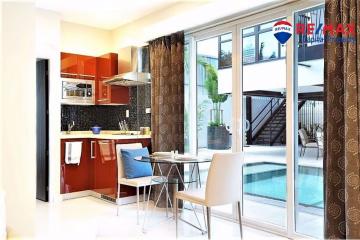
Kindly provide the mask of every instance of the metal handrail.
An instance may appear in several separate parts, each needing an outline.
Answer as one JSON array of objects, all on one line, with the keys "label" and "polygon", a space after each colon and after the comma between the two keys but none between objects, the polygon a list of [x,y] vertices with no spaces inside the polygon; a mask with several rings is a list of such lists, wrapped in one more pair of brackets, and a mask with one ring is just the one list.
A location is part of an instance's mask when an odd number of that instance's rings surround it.
[{"label": "metal handrail", "polygon": [[[279,101],[280,103],[280,98],[272,98],[270,100],[258,114],[251,122],[250,125],[252,129],[252,132],[261,124],[268,115],[270,112],[270,117],[273,113],[274,107],[276,106],[280,106]],[[259,117],[265,110],[270,104],[270,108],[263,117],[255,126],[256,127],[252,127],[252,125]],[[273,100],[275,99],[276,99],[275,105],[274,103],[273,105]]]}]

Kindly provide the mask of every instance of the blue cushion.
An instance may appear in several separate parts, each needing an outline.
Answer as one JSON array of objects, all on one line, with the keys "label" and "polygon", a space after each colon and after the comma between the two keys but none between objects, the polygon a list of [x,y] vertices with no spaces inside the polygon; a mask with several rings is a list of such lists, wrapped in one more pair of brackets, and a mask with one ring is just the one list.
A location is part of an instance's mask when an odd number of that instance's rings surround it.
[{"label": "blue cushion", "polygon": [[135,157],[142,156],[149,156],[149,154],[148,150],[146,147],[139,149],[121,149],[121,154],[126,178],[130,179],[135,178],[141,177],[150,176],[152,175],[152,171],[151,164],[148,162],[141,162],[134,160]]}]

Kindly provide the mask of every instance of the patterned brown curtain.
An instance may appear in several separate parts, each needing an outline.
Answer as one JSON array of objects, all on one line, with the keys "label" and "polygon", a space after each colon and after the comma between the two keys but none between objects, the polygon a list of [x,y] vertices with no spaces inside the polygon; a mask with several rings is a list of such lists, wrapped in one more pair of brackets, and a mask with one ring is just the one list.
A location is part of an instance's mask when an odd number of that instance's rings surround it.
[{"label": "patterned brown curtain", "polygon": [[[179,32],[156,39],[149,42],[150,52],[150,63],[152,80],[151,91],[151,119],[152,141],[152,151],[166,151],[177,150],[182,154],[184,151],[184,32]],[[160,199],[158,207],[166,207],[166,199],[164,193]],[[170,165],[160,164],[164,174],[168,173]],[[155,185],[155,193],[153,198],[157,199],[160,192],[160,187]],[[178,174],[174,168],[170,175],[178,178]],[[170,194],[171,199],[173,194],[172,184],[169,190]],[[180,172],[183,176],[183,166],[179,165]],[[155,174],[159,175],[159,170],[155,167]],[[179,190],[182,190],[184,186],[178,185]]]},{"label": "patterned brown curtain", "polygon": [[177,150],[180,152],[184,152],[184,32],[179,32],[167,36],[161,37],[150,42],[150,61],[152,81],[151,118],[152,142],[152,151],[166,151]]},{"label": "patterned brown curtain", "polygon": [[[326,123],[324,168],[325,174],[325,238],[338,239],[360,239],[360,188],[359,184],[360,166],[359,160],[360,106],[360,87],[359,83],[360,53],[360,34],[358,21],[360,21],[360,0],[327,0],[325,7],[325,24],[331,24],[336,27],[340,23],[345,25],[350,23],[356,26],[355,42],[339,42],[329,41],[325,42],[325,105]],[[344,37],[339,34],[338,37]]]}]

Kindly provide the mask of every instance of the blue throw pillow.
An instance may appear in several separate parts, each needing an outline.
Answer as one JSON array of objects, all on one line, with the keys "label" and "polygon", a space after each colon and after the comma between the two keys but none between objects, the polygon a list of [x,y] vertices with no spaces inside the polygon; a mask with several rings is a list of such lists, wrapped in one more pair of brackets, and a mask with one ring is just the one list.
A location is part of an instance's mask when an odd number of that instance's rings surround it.
[{"label": "blue throw pillow", "polygon": [[126,178],[130,179],[135,178],[149,176],[153,175],[152,174],[152,168],[150,163],[148,162],[142,162],[134,160],[135,157],[142,156],[149,156],[149,154],[148,150],[146,147],[139,149],[121,149],[121,153],[123,164],[125,174]]}]

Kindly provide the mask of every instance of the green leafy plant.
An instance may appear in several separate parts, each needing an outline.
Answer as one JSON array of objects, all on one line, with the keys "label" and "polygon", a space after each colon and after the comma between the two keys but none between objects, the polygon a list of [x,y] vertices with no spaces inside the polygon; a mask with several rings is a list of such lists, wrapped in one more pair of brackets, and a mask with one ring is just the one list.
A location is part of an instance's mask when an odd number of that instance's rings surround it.
[{"label": "green leafy plant", "polygon": [[203,59],[199,59],[198,62],[200,65],[204,67],[205,73],[205,78],[206,78],[204,83],[205,89],[206,89],[208,94],[208,98],[212,101],[213,106],[214,116],[213,121],[208,124],[211,126],[222,126],[223,124],[221,117],[221,103],[225,102],[227,100],[228,96],[227,94],[219,94],[218,91],[218,76],[217,69],[212,65],[207,62]]}]

